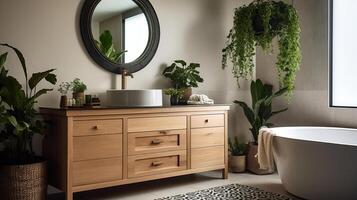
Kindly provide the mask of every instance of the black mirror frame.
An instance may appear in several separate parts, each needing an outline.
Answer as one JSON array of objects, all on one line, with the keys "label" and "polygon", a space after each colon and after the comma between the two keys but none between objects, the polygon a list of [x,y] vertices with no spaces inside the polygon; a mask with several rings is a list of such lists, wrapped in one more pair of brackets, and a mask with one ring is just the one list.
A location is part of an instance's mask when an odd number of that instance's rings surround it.
[{"label": "black mirror frame", "polygon": [[107,70],[113,73],[117,74],[121,74],[122,69],[127,69],[130,73],[134,73],[146,67],[153,58],[157,51],[160,39],[160,27],[158,18],[156,13],[154,9],[149,0],[133,0],[142,10],[146,17],[148,22],[149,30],[149,36],[148,43],[142,55],[133,62],[121,64],[115,63],[106,58],[97,48],[94,40],[92,32],[91,27],[92,16],[96,7],[101,0],[85,0],[82,9],[80,17],[80,28],[82,39],[87,50],[90,56],[98,65]]}]

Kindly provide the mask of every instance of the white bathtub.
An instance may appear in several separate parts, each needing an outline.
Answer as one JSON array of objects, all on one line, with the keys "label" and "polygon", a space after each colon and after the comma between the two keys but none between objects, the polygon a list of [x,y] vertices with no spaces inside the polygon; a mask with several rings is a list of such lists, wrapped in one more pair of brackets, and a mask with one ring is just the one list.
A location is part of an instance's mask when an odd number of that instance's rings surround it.
[{"label": "white bathtub", "polygon": [[357,129],[334,128],[318,127],[281,127],[272,129],[277,135],[273,140],[273,149],[279,175],[286,190],[296,196],[311,200],[348,200],[357,199]]}]

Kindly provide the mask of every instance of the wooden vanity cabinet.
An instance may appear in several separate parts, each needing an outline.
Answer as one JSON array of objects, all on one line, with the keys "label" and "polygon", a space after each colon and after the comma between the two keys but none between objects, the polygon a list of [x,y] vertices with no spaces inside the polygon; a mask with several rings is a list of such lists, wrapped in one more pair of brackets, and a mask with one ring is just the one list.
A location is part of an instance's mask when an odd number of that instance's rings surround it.
[{"label": "wooden vanity cabinet", "polygon": [[44,153],[49,162],[49,183],[65,192],[68,200],[72,199],[73,193],[90,190],[176,176],[215,170],[222,170],[222,177],[227,179],[228,171],[227,132],[228,114],[229,106],[221,105],[213,105],[209,106],[185,106],[154,108],[120,109],[108,108],[72,109],[40,108],[41,113],[50,125],[44,141]]}]

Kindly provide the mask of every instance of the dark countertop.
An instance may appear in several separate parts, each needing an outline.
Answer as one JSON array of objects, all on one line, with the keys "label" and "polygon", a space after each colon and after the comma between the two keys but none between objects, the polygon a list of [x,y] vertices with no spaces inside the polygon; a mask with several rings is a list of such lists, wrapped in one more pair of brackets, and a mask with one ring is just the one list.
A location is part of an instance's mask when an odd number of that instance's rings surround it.
[{"label": "dark countertop", "polygon": [[40,109],[51,110],[73,111],[84,110],[99,110],[118,109],[148,109],[167,108],[176,108],[195,107],[209,107],[230,106],[233,104],[212,104],[210,105],[181,105],[169,106],[151,107],[120,107],[102,106],[92,106],[74,107],[68,107],[64,108],[56,107],[40,107]]}]

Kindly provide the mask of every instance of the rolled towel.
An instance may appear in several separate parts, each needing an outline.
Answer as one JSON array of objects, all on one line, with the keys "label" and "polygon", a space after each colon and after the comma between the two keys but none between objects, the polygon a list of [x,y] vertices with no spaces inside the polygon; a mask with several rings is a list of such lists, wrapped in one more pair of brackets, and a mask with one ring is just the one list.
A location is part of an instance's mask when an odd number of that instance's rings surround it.
[{"label": "rolled towel", "polygon": [[187,104],[196,105],[213,104],[214,104],[214,100],[210,99],[207,95],[201,94],[193,94],[193,96],[192,94],[187,102]]},{"label": "rolled towel", "polygon": [[275,171],[275,166],[273,152],[273,138],[276,134],[270,129],[265,127],[260,129],[258,137],[258,151],[257,155],[259,166],[260,164],[260,169],[267,170],[271,172]]}]

